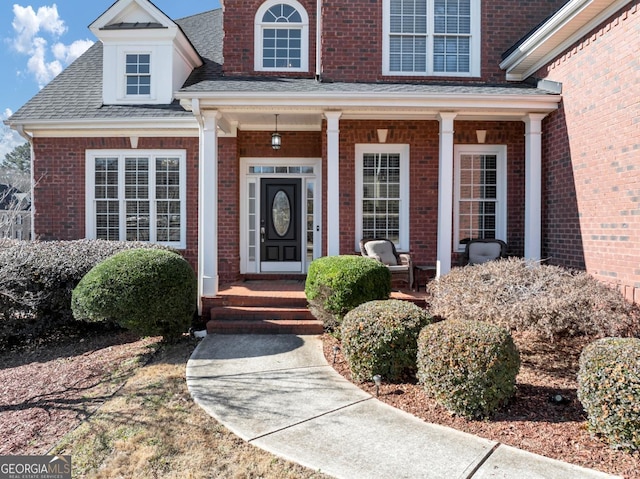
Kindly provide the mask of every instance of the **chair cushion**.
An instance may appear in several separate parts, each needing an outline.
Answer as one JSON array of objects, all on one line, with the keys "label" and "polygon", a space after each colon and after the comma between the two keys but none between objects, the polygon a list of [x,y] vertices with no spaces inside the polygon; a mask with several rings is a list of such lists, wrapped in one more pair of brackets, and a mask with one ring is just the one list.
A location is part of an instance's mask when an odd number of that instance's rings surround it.
[{"label": "chair cushion", "polygon": [[496,242],[478,242],[469,244],[469,248],[468,252],[469,258],[469,264],[481,264],[499,258],[501,254],[501,245]]},{"label": "chair cushion", "polygon": [[386,265],[394,266],[397,265],[397,260],[393,252],[393,247],[391,243],[387,241],[379,240],[374,240],[372,241],[368,241],[365,245],[365,249],[368,256],[374,257]]}]

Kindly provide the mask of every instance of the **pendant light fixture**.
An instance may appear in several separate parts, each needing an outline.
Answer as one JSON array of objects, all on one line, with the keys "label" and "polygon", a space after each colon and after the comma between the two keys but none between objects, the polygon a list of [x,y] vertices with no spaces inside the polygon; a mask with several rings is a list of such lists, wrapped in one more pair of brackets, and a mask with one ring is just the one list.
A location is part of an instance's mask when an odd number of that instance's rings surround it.
[{"label": "pendant light fixture", "polygon": [[271,141],[271,145],[274,150],[279,150],[281,147],[281,140],[282,142],[281,136],[278,132],[278,114],[275,114],[275,132],[272,133]]}]

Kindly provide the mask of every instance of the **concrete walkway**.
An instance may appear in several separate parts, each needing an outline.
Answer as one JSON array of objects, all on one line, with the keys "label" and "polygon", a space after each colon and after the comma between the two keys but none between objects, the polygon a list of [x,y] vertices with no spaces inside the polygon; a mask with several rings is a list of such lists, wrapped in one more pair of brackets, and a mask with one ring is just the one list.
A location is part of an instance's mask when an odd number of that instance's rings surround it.
[{"label": "concrete walkway", "polygon": [[459,478],[568,479],[612,478],[617,477],[536,455],[452,429],[427,423],[381,402],[347,381],[328,364],[323,355],[321,338],[314,336],[275,335],[208,335],[197,347],[187,365],[187,384],[195,401],[222,424],[245,440],[276,455],[337,478],[349,479],[416,478],[451,479]]}]

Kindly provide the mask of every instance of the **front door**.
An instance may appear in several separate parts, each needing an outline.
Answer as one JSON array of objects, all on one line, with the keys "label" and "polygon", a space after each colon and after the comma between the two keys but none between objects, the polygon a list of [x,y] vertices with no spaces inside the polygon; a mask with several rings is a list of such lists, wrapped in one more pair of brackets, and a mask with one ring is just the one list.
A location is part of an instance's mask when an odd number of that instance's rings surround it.
[{"label": "front door", "polygon": [[275,272],[279,271],[300,272],[302,265],[301,255],[302,251],[301,212],[301,179],[271,178],[262,178],[260,188],[261,194],[260,237],[261,247],[260,251],[261,263],[261,272]]}]

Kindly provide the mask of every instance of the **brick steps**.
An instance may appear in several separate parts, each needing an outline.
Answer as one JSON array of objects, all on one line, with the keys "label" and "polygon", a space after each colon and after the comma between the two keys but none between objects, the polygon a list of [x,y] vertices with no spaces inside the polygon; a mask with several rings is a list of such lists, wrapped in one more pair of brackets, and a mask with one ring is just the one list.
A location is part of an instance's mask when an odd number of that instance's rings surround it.
[{"label": "brick steps", "polygon": [[[242,285],[229,288],[214,298],[206,298],[205,304],[209,319],[207,323],[207,333],[212,334],[291,334],[310,335],[323,333],[323,326],[321,321],[316,320],[307,308],[307,302],[303,292],[298,290],[300,286],[293,286],[285,281],[271,281],[253,283],[247,281]],[[295,288],[294,292],[287,292],[287,288],[291,290]]]}]

